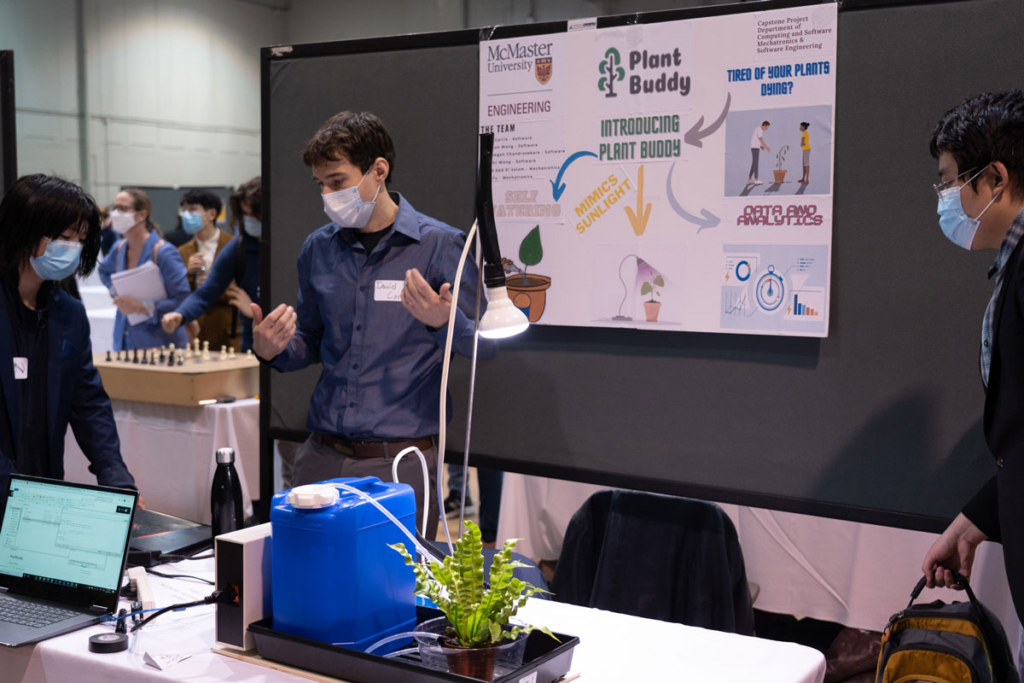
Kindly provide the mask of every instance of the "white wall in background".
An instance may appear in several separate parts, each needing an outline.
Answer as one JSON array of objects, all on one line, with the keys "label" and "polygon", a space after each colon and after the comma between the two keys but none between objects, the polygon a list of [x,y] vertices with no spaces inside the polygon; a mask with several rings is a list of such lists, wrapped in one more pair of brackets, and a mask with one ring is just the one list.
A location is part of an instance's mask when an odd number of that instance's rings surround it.
[{"label": "white wall in background", "polygon": [[[236,185],[260,173],[260,92],[259,47],[285,41],[286,13],[237,0],[83,0],[87,68],[89,188],[100,202],[108,202],[122,185]],[[17,125],[19,173],[55,172],[80,182],[76,0],[0,0],[0,48],[15,50]]]}]

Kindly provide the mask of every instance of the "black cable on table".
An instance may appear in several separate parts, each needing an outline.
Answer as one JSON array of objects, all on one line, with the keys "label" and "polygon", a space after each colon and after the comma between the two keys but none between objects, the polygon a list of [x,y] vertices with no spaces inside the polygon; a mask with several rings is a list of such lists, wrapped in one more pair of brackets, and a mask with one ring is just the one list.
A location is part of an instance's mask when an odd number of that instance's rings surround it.
[{"label": "black cable on table", "polygon": [[148,569],[146,573],[166,578],[172,578],[193,579],[211,585],[215,585],[215,582],[202,577],[186,574],[173,574],[161,572],[153,569]]}]

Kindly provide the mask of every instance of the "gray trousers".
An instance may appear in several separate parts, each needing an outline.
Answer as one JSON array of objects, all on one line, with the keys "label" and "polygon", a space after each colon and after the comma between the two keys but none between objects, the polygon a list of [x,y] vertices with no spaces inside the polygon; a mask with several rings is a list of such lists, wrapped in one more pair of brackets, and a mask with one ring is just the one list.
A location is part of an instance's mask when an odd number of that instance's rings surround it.
[{"label": "gray trousers", "polygon": [[[310,437],[298,449],[292,474],[292,486],[304,485],[341,477],[359,477],[374,476],[385,482],[392,482],[392,465],[395,453],[389,453],[387,457],[362,459],[346,456],[329,447],[324,446]],[[422,469],[419,458],[412,452],[402,458],[398,471],[399,481],[413,488],[417,513],[416,530],[421,530],[423,509],[423,482]],[[434,447],[422,452],[426,458],[429,475],[430,505],[426,539],[433,540],[436,536],[439,519],[436,470],[437,466],[437,448],[435,443]]]},{"label": "gray trousers", "polygon": [[758,179],[759,165],[759,156],[760,148],[751,148],[752,158],[752,163],[749,174],[748,173],[748,178]]}]

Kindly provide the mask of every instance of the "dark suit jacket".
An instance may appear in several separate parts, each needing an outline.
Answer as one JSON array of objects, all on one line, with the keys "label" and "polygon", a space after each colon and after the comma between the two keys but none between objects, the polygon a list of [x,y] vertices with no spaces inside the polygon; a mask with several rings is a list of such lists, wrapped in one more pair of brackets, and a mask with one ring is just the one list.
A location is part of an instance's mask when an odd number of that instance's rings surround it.
[{"label": "dark suit jacket", "polygon": [[[50,433],[50,470],[55,478],[63,478],[64,469],[63,462],[65,437],[69,423],[78,442],[90,462],[89,470],[96,475],[99,484],[120,487],[134,487],[134,482],[121,457],[119,440],[109,398],[103,388],[99,374],[93,363],[89,324],[83,304],[58,287],[52,287],[47,308],[47,328],[49,340],[49,355],[47,373],[48,422]],[[20,420],[20,397],[13,370],[14,342],[10,321],[5,312],[0,317],[0,476],[0,483],[6,485],[6,476],[14,472],[15,458],[6,456],[16,454]]]},{"label": "dark suit jacket", "polygon": [[[1021,262],[1024,251],[1024,239],[1015,249],[1007,263],[1002,288],[996,304],[992,354],[984,413],[984,431],[988,446],[998,464],[1010,458],[1024,457],[1024,266]],[[994,476],[963,509],[963,514],[994,541],[1001,541],[1003,534],[999,523],[997,481]]]},{"label": "dark suit jacket", "polygon": [[[241,351],[241,323],[225,292],[198,320],[200,325],[199,340],[209,341],[211,350],[219,350],[222,345],[231,346]],[[188,261],[198,250],[198,243],[194,237],[178,248],[180,254],[187,267]],[[229,233],[218,229],[218,242],[214,260],[233,238]],[[189,284],[194,293],[197,288],[197,278],[189,277]],[[207,270],[207,276],[212,271],[212,262]],[[231,334],[234,327],[234,335]]]}]

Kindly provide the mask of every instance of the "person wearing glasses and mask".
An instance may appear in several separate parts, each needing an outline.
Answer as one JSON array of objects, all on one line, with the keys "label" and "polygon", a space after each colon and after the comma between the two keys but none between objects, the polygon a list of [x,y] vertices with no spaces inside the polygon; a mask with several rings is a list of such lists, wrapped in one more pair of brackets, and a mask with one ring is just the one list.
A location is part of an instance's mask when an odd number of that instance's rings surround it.
[{"label": "person wearing glasses and mask", "polygon": [[83,304],[64,291],[57,283],[73,275],[87,276],[95,266],[100,246],[100,219],[96,204],[80,187],[64,179],[38,174],[18,179],[0,201],[0,362],[0,486],[7,487],[7,475],[15,473],[63,479],[65,437],[69,424],[100,485],[134,488],[134,480],[124,464],[111,405],[93,361],[88,319]]},{"label": "person wearing glasses and mask", "polygon": [[937,160],[940,181],[937,185],[939,224],[949,241],[966,250],[998,249],[987,276],[994,282],[994,290],[982,317],[979,367],[985,394],[983,426],[987,444],[994,458],[994,476],[986,483],[927,552],[922,567],[928,586],[952,586],[954,570],[969,578],[977,546],[986,539],[1002,543],[1007,576],[1018,618],[1024,623],[1024,413],[1024,258],[1020,244],[1024,233],[1024,90],[984,94],[966,100],[940,118],[931,138],[931,153]]},{"label": "person wearing glasses and mask", "polygon": [[[222,324],[229,339],[244,352],[252,348],[252,302],[259,299],[259,273],[262,226],[259,218],[261,209],[261,178],[254,177],[239,187],[231,196],[231,224],[237,236],[229,241],[219,253],[205,281],[175,310],[163,316],[162,323],[166,333],[172,333],[184,323],[205,319],[204,313],[224,301],[229,309],[229,315]],[[208,323],[203,322],[203,330],[208,330]],[[241,328],[240,340],[235,331]]]},{"label": "person wearing glasses and mask", "polygon": [[[299,485],[341,476],[373,476],[392,482],[391,460],[406,447],[417,446],[427,458],[431,492],[427,536],[432,539],[437,525],[436,471],[441,369],[452,302],[451,290],[466,234],[416,211],[404,196],[387,190],[395,165],[395,147],[383,122],[372,113],[343,111],[326,121],[305,146],[303,159],[320,191],[325,213],[331,220],[307,237],[298,257],[299,288],[296,309],[282,304],[264,317],[255,303],[254,353],[277,371],[291,372],[319,362],[324,367],[311,399],[306,426],[314,434],[298,449],[292,483]],[[453,334],[453,349],[462,356],[472,354],[478,271],[471,257],[464,268]],[[423,481],[418,458],[405,456],[399,465],[399,480],[414,487],[419,529],[422,523]],[[483,359],[495,354],[495,342],[480,339],[479,354]]]},{"label": "person wearing glasses and mask", "polygon": [[[190,286],[193,293],[206,282],[215,260],[232,239],[230,235],[217,227],[216,220],[222,208],[222,202],[216,194],[208,190],[196,189],[187,192],[182,199],[182,210],[180,214],[183,230],[193,237],[178,248],[185,264]],[[238,334],[232,335],[233,325],[237,325],[233,308],[225,295],[213,302],[189,329],[189,341],[197,337],[215,349],[227,346],[239,349]]]},{"label": "person wearing glasses and mask", "polygon": [[[117,310],[113,340],[114,350],[151,349],[174,343],[179,348],[184,347],[188,340],[185,330],[178,330],[171,334],[165,333],[160,324],[161,317],[181,303],[190,292],[185,266],[177,249],[163,240],[156,225],[151,220],[152,205],[148,196],[141,190],[130,188],[119,192],[111,206],[110,219],[112,230],[124,236],[100,264],[98,271],[100,279],[111,292]],[[143,302],[126,295],[118,295],[111,279],[112,274],[141,266],[151,261],[158,267],[167,298],[152,302]],[[128,315],[144,316],[134,324],[130,322]]]}]

